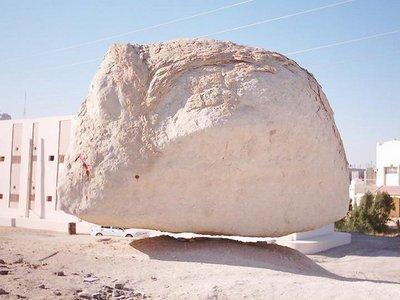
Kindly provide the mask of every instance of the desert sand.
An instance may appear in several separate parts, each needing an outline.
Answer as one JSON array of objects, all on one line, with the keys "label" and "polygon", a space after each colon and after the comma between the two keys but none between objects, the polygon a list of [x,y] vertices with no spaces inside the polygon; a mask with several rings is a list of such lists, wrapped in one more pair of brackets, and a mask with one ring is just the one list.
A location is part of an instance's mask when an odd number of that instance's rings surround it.
[{"label": "desert sand", "polygon": [[336,248],[317,255],[306,256],[294,250],[285,247],[263,243],[249,244],[227,240],[215,240],[205,239],[184,241],[165,237],[150,238],[138,240],[124,238],[96,237],[85,235],[72,236],[59,233],[0,227],[0,260],[0,274],[0,289],[10,294],[0,295],[0,299],[16,299],[25,297],[31,299],[81,299],[94,297],[100,299],[138,299],[146,298],[161,299],[345,299],[398,299],[400,295],[400,238],[376,237],[353,234],[352,244]]}]

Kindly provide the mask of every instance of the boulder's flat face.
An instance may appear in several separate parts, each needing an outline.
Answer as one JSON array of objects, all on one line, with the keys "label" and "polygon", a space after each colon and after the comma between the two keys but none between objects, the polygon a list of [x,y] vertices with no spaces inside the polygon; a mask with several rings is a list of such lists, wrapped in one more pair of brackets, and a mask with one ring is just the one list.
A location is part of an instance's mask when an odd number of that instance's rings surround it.
[{"label": "boulder's flat face", "polygon": [[74,125],[73,139],[64,171],[60,179],[59,194],[63,210],[93,223],[126,227],[146,228],[177,232],[188,232],[254,236],[282,236],[290,233],[314,229],[344,217],[348,207],[348,184],[347,163],[340,136],[335,125],[332,111],[324,94],[313,76],[289,59],[280,54],[213,40],[180,40],[171,42],[151,45],[115,45],[108,51],[93,81],[88,95],[81,108]]}]

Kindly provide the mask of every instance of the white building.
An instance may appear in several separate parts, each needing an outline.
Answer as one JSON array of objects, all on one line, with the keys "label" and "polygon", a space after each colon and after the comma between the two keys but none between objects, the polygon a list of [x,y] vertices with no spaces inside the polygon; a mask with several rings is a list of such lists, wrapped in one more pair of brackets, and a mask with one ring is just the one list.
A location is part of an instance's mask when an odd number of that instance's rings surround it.
[{"label": "white building", "polygon": [[[92,224],[84,222],[73,216],[62,212],[59,207],[57,191],[58,176],[63,165],[71,135],[71,127],[73,120],[73,116],[64,116],[38,119],[10,120],[0,121],[0,226],[12,226],[61,231],[67,231],[67,222],[77,222],[77,232],[88,233]],[[350,234],[334,232],[333,223],[317,230],[300,233],[296,233],[277,239],[277,243],[296,249],[307,254],[311,254],[338,246],[350,243],[351,239]]]},{"label": "white building", "polygon": [[400,186],[400,140],[392,140],[386,142],[377,144],[377,171],[376,186]]},{"label": "white building", "polygon": [[360,204],[362,197],[368,192],[375,194],[381,192],[385,192],[392,196],[395,207],[389,215],[393,218],[400,218],[400,140],[393,140],[377,144],[376,153],[376,161],[377,165],[375,170],[371,168],[367,168],[366,171],[365,180],[359,179],[352,179],[349,189],[349,195],[352,201],[353,206],[356,204]]},{"label": "white building", "polygon": [[349,188],[349,198],[351,199],[351,203],[353,207],[357,204],[357,205],[360,204],[362,198],[366,192],[367,187],[366,186],[365,181],[361,179],[356,178],[351,180]]},{"label": "white building", "polygon": [[90,223],[82,222],[75,217],[60,211],[57,194],[57,184],[59,171],[63,164],[70,138],[72,116],[36,119],[16,120],[0,120],[0,225],[8,225],[60,231],[67,231],[67,222],[77,222],[78,231],[87,231]]}]

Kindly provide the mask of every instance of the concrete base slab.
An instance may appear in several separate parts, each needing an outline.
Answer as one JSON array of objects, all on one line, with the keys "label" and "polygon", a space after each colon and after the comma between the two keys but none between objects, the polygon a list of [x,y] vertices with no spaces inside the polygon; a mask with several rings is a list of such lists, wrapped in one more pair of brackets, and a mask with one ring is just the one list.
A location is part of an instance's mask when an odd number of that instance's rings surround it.
[{"label": "concrete base slab", "polygon": [[339,232],[335,232],[332,224],[320,229],[303,233],[297,233],[277,239],[276,243],[280,245],[292,248],[301,252],[304,254],[313,254],[327,250],[333,248],[351,243],[351,234],[347,233]]}]

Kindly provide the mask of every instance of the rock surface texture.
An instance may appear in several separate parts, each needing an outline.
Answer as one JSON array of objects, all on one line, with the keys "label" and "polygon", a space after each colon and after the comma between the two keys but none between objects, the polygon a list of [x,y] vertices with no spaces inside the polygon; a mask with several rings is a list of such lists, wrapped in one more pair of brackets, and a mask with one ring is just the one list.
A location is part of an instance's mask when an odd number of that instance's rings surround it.
[{"label": "rock surface texture", "polygon": [[182,40],[150,45],[115,45],[110,48],[93,80],[88,94],[75,121],[72,142],[60,181],[59,192],[62,209],[83,219],[98,224],[163,230],[173,232],[187,232],[253,236],[277,236],[314,229],[339,219],[345,215],[348,207],[348,185],[347,162],[340,136],[334,122],[333,113],[321,88],[312,75],[281,54],[220,41],[200,40]]}]

